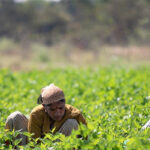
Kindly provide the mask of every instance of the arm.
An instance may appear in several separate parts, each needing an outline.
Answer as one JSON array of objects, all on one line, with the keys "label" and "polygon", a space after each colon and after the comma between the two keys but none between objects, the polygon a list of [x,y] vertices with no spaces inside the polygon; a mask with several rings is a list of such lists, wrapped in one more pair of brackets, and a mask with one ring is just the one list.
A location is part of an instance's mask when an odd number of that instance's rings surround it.
[{"label": "arm", "polygon": [[85,119],[81,113],[80,113],[77,120],[78,120],[79,123],[84,123],[82,124],[87,125],[87,123]]},{"label": "arm", "polygon": [[28,129],[29,133],[33,133],[33,135],[34,133],[33,138],[38,138],[42,136],[42,119],[40,115],[38,113],[34,112],[32,113],[31,113],[28,125]]}]

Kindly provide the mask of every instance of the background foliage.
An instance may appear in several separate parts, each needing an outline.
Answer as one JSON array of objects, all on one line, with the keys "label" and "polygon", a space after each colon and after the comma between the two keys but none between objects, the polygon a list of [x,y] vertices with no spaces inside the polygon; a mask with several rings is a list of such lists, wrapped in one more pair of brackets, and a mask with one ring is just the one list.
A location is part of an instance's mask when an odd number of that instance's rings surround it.
[{"label": "background foliage", "polygon": [[23,3],[16,3],[15,0],[0,0],[0,20],[1,24],[0,33],[0,37],[4,37],[3,36],[15,39],[17,41],[39,41],[50,45],[65,39],[70,41],[75,45],[82,48],[90,48],[94,42],[112,44],[128,44],[133,43],[148,44],[150,36],[150,13],[149,15],[150,4],[149,0],[96,0],[61,0],[58,2],[47,2],[44,0],[29,0]]}]

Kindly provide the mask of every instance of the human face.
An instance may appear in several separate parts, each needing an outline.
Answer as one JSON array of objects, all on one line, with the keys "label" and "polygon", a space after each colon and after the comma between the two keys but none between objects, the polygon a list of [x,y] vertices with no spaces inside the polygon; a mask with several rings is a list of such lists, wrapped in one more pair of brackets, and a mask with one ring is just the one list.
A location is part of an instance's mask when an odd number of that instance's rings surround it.
[{"label": "human face", "polygon": [[47,112],[51,119],[53,119],[55,121],[59,121],[63,118],[65,111],[65,102],[58,101],[58,102],[53,103],[49,106],[44,106],[46,112]]}]

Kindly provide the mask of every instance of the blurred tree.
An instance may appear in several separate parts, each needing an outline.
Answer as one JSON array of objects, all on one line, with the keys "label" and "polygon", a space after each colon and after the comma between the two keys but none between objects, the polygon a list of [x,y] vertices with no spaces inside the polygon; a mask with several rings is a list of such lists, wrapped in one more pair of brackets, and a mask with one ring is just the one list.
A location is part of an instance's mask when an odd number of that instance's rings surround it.
[{"label": "blurred tree", "polygon": [[141,1],[143,0],[121,0],[123,1],[117,0],[111,0],[109,6],[110,4],[110,9],[108,10],[113,21],[113,34],[114,40],[113,40],[115,43],[119,41],[122,42],[128,42],[128,36],[129,38],[131,34],[132,35],[136,33],[136,30],[139,24],[139,22],[142,18],[144,15],[143,11],[144,5],[145,4]]},{"label": "blurred tree", "polygon": [[18,41],[25,40],[36,40],[47,43],[48,45],[65,38],[61,38],[63,37],[69,38],[74,44],[82,49],[90,48],[91,43],[96,41],[100,43],[119,44],[125,44],[129,43],[131,38],[141,41],[142,38],[146,41],[150,35],[146,34],[150,31],[150,15],[149,11],[150,7],[150,3],[149,0],[84,0],[62,0],[59,2],[47,2],[44,0],[29,0],[23,3],[15,3],[14,0],[0,0],[0,22],[1,26],[0,31],[0,37],[5,36],[11,38],[13,38]]}]

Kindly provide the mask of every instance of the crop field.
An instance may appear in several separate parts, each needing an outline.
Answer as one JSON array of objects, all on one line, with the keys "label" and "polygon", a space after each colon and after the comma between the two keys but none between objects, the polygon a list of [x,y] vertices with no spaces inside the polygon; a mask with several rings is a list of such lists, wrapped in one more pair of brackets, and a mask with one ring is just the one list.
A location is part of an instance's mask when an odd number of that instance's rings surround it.
[{"label": "crop field", "polygon": [[[22,71],[18,72],[13,72],[9,70],[5,69],[0,70],[0,149],[13,149],[13,146],[17,145],[21,141],[12,139],[20,132],[7,132],[4,130],[5,122],[9,114],[15,111],[19,111],[28,117],[29,117],[31,111],[37,104],[37,99],[40,94],[40,90],[45,86],[51,83],[53,83],[64,90],[66,101],[67,103],[72,105],[80,110],[86,119],[88,124],[87,127],[83,125],[80,126],[79,130],[73,132],[69,137],[59,134],[53,135],[49,133],[42,139],[40,144],[36,144],[36,141],[32,140],[30,133],[23,133],[28,136],[29,141],[27,145],[23,146],[17,146],[21,149],[33,149],[42,150],[47,149],[51,150],[60,149],[73,150],[71,149],[82,150],[104,150],[108,149],[117,150],[125,150],[132,149],[146,150],[150,149],[150,129],[141,130],[142,126],[150,119],[150,66],[131,67],[133,68],[109,66],[110,67],[100,67],[96,69],[89,68],[83,69],[68,68],[66,69],[54,69],[46,71],[39,71],[35,70],[26,72]],[[6,140],[10,140],[13,144],[8,146],[4,145]],[[80,133],[81,137],[77,138]],[[59,143],[57,139],[60,139]]]}]

